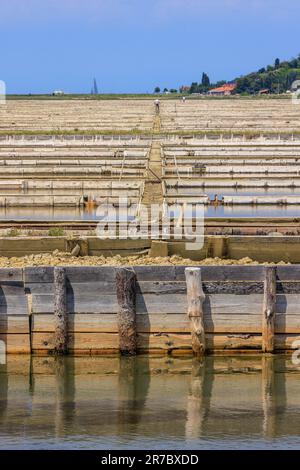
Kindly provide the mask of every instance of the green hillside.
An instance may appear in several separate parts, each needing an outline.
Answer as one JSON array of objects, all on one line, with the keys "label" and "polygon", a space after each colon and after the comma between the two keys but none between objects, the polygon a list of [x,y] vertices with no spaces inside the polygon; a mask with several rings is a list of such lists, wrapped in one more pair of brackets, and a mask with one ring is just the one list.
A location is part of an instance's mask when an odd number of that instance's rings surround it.
[{"label": "green hillside", "polygon": [[300,54],[298,57],[291,60],[282,62],[277,58],[273,66],[268,66],[259,70],[259,71],[237,78],[235,81],[237,85],[236,93],[244,94],[242,93],[254,94],[263,89],[268,89],[272,93],[283,93],[291,89],[292,84],[295,80],[300,79]]},{"label": "green hillside", "polygon": [[[237,87],[235,93],[242,95],[254,95],[263,90],[267,90],[271,94],[280,94],[290,90],[292,85],[295,80],[300,79],[300,56],[289,61],[280,61],[280,59],[276,59],[273,65],[270,65],[255,72],[236,78],[228,83],[236,83]],[[223,85],[227,83],[225,80],[222,80],[216,83],[211,83],[208,75],[203,72],[202,79],[199,83],[193,82],[188,89],[188,93],[193,94],[198,93],[205,94],[212,89]]]}]

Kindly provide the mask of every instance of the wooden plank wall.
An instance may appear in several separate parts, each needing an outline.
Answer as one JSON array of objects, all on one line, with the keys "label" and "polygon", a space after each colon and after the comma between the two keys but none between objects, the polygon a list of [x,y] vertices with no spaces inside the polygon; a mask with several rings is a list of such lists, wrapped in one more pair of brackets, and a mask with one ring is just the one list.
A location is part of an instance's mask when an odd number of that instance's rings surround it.
[{"label": "wooden plank wall", "polygon": [[30,353],[30,324],[29,319],[28,304],[24,289],[23,276],[23,269],[8,269],[4,268],[0,270],[0,336],[1,346],[5,345],[2,349],[8,353]]},{"label": "wooden plank wall", "polygon": [[[262,351],[262,322],[264,287],[264,266],[203,266],[201,270],[205,299],[203,305],[207,352],[229,350]],[[184,266],[138,266],[133,268],[137,278],[136,310],[137,314],[137,345],[139,351],[175,354],[191,353],[191,339],[189,319],[186,314],[187,306]],[[67,285],[67,300],[69,337],[68,346],[71,353],[97,354],[118,351],[119,345],[117,322],[118,307],[115,284],[115,267],[66,267]],[[47,354],[54,348],[54,295],[53,278],[54,268],[37,268],[26,268],[24,274],[26,293],[32,296],[32,349],[34,353]],[[300,265],[278,266],[276,271],[277,285],[275,327],[275,350],[291,349],[293,341],[300,333]]]},{"label": "wooden plank wall", "polygon": [[[175,240],[161,241],[165,251],[154,256],[178,255],[197,261],[210,257],[219,257],[225,259],[241,259],[247,257],[259,262],[272,262],[277,263],[281,261],[293,263],[300,263],[300,252],[299,248],[300,236],[269,236],[255,235],[243,236],[210,235],[205,237],[203,248],[199,250],[187,250],[186,241]],[[50,253],[56,250],[63,252],[70,252],[77,244],[81,247],[80,256],[104,256],[108,257],[117,255],[126,256],[146,254],[153,248],[153,243],[157,245],[158,240],[142,239],[101,239],[97,237],[79,237],[71,239],[64,237],[16,237],[0,237],[0,256],[6,257],[20,257],[31,254]],[[234,231],[242,222],[237,220]],[[295,226],[289,229],[293,232],[299,228]],[[267,233],[273,228],[265,227]],[[257,228],[249,229],[257,231]]]},{"label": "wooden plank wall", "polygon": [[[205,297],[203,306],[206,352],[229,351],[262,351],[263,308],[265,266],[202,266],[201,275]],[[54,267],[34,267],[22,269],[0,269],[0,341],[5,343],[7,353],[27,353],[50,354],[54,346]],[[137,348],[139,352],[182,354],[192,352],[190,323],[187,314],[187,298],[184,266],[138,266],[133,268],[137,279],[136,300]],[[115,353],[119,351],[119,340],[117,316],[118,308],[115,283],[116,267],[69,267],[65,269],[67,281],[68,345],[69,353],[86,354]],[[300,265],[276,266],[276,298],[274,328],[274,351],[293,349],[293,342],[300,334]]]},{"label": "wooden plank wall", "polygon": [[0,256],[11,257],[20,257],[33,254],[48,253],[58,250],[62,252],[70,252],[77,243],[81,246],[84,240],[86,244],[86,252],[81,251],[81,255],[99,256],[103,255],[108,256],[113,256],[118,254],[124,256],[134,255],[140,253],[146,253],[151,247],[151,240],[147,239],[143,240],[123,240],[113,239],[101,240],[96,237],[79,238],[72,240],[65,237],[18,237],[0,238]]}]

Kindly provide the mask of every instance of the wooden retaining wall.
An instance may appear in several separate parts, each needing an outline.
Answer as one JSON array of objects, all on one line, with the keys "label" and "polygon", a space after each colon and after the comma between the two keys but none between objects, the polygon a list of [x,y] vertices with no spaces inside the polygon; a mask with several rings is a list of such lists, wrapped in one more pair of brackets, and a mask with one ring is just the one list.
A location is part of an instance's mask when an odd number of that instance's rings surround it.
[{"label": "wooden retaining wall", "polygon": [[[204,298],[202,307],[205,338],[205,353],[220,352],[280,352],[293,349],[293,341],[300,336],[300,265],[265,268],[261,266],[204,266],[200,268]],[[138,266],[130,269],[136,277],[135,300],[135,316],[137,353],[145,352],[171,354],[192,354],[192,324],[187,314],[187,302],[185,266]],[[33,267],[23,269],[0,269],[0,340],[5,342],[8,353],[19,353],[52,354],[55,346],[56,332],[54,309],[54,267]],[[120,303],[116,291],[116,273],[118,268],[107,266],[103,267],[65,267],[66,285],[67,347],[70,354],[103,354],[119,352],[120,319]],[[275,283],[276,294],[272,295],[272,275]],[[121,310],[126,313],[126,302]]]},{"label": "wooden retaining wall", "polygon": [[[197,261],[207,258],[240,259],[247,257],[259,262],[281,262],[300,263],[300,235],[280,236],[280,231],[274,236],[263,236],[211,235],[205,236],[203,248],[195,250],[188,250],[186,241],[174,240],[165,241],[145,239],[102,239],[91,236],[74,238],[45,236],[41,237],[0,237],[0,256],[7,257],[23,257],[21,256],[52,253],[56,250],[69,253],[79,244],[80,250],[80,256],[103,256],[107,257],[119,255],[124,256],[149,254],[153,257],[161,257],[177,255]],[[295,226],[289,229],[298,232],[299,223],[295,222]],[[271,231],[272,227],[266,227],[266,231]],[[236,226],[239,227],[239,219]],[[215,230],[213,226],[210,230]]]},{"label": "wooden retaining wall", "polygon": [[23,269],[0,269],[0,341],[4,342],[7,353],[31,353],[30,340],[30,321],[28,305],[28,300],[24,290]]}]

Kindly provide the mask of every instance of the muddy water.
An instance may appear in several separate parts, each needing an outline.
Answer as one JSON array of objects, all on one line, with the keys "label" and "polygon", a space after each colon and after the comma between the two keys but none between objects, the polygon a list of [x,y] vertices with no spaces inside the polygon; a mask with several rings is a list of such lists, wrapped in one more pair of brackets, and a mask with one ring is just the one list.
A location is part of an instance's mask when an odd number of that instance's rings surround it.
[{"label": "muddy water", "polygon": [[50,358],[9,357],[7,363],[0,365],[0,449],[112,449],[137,448],[202,449],[287,448],[294,449],[300,447],[300,371],[291,361],[291,357],[226,357],[208,357],[204,360],[144,357],[122,359],[105,357]]}]

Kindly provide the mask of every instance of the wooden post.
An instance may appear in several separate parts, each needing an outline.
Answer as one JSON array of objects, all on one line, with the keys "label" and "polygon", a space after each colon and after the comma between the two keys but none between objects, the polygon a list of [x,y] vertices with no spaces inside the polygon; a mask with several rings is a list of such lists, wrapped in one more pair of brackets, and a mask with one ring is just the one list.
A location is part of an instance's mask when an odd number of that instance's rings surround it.
[{"label": "wooden post", "polygon": [[137,346],[136,319],[136,275],[133,270],[126,268],[119,268],[116,272],[116,285],[118,304],[119,306],[118,313],[119,348],[122,355],[132,355],[136,354]]},{"label": "wooden post", "polygon": [[55,328],[54,351],[55,354],[60,355],[67,354],[68,350],[67,346],[68,340],[67,310],[66,278],[65,269],[61,267],[54,267],[54,288],[55,302],[54,306]]},{"label": "wooden post", "polygon": [[270,353],[274,352],[275,328],[276,302],[276,266],[268,266],[264,268],[264,294],[263,307],[262,330],[262,351],[266,353]]},{"label": "wooden post", "polygon": [[205,354],[206,345],[205,342],[205,334],[203,314],[203,303],[205,299],[205,295],[203,291],[201,277],[201,268],[186,268],[185,273],[187,289],[187,301],[188,305],[187,314],[190,320],[192,339],[192,348],[195,355],[199,356]]}]

